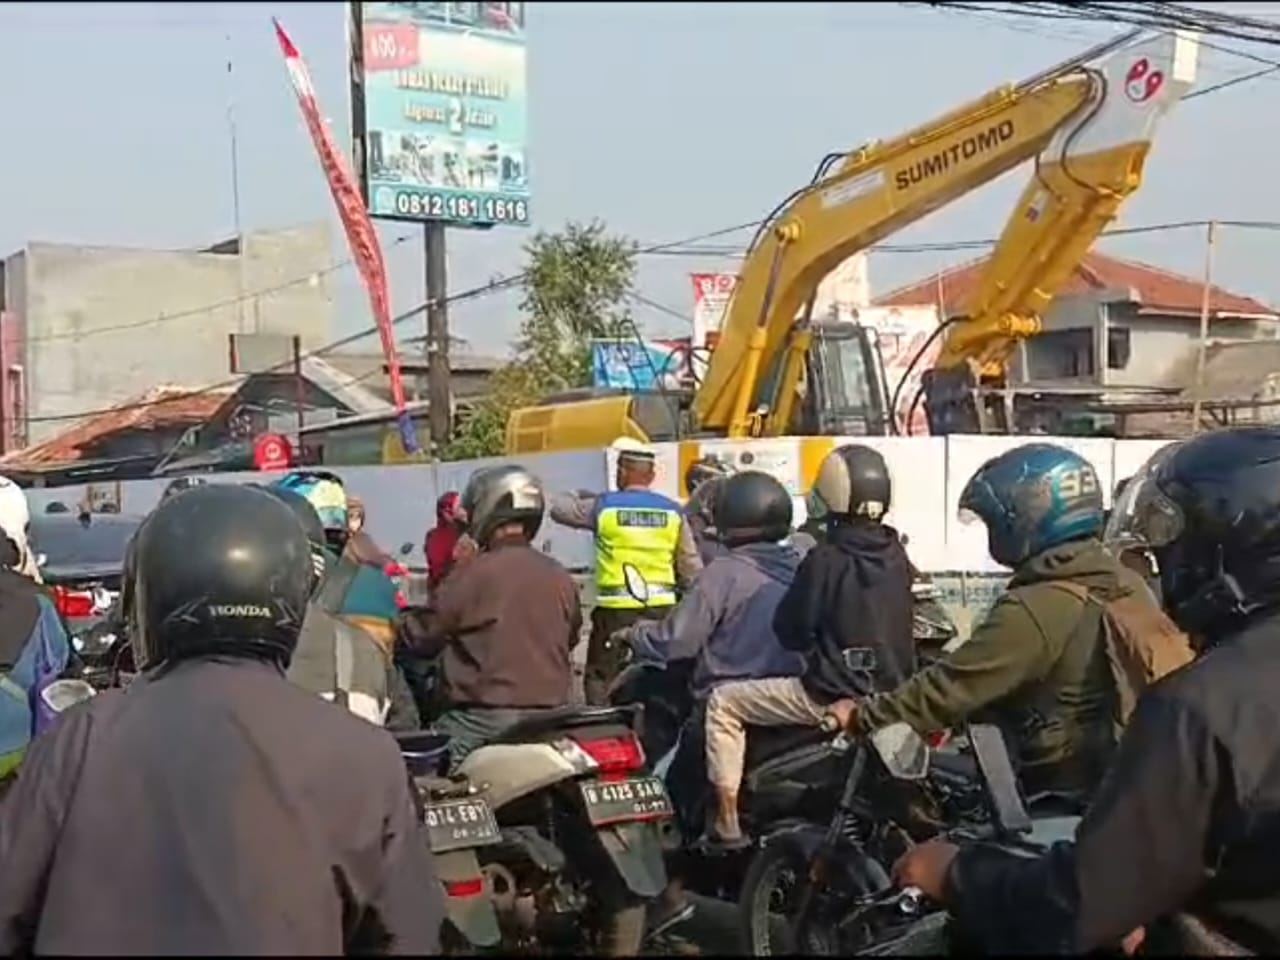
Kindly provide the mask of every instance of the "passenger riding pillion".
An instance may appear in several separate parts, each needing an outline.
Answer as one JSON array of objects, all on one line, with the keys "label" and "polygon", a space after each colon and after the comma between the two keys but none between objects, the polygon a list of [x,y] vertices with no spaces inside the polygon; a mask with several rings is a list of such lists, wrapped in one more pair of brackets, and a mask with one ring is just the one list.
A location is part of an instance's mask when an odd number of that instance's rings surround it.
[{"label": "passenger riding pillion", "polygon": [[962,517],[975,516],[986,524],[991,558],[1015,571],[1005,591],[967,641],[894,689],[860,704],[853,717],[864,732],[902,721],[923,733],[945,730],[972,717],[998,723],[1011,747],[1024,787],[1031,793],[1050,791],[1087,796],[1105,771],[1116,739],[1117,684],[1109,663],[1107,640],[1111,604],[1122,602],[1127,613],[1143,620],[1140,629],[1157,637],[1168,624],[1139,578],[1108,553],[1099,541],[1103,518],[1102,492],[1093,466],[1077,453],[1051,444],[1035,443],[1018,446],[985,463],[966,484],[959,501]]},{"label": "passenger riding pillion", "polygon": [[[775,609],[795,575],[800,557],[786,541],[792,527],[791,495],[777,479],[761,471],[745,471],[726,478],[715,504],[714,524],[729,552],[709,563],[669,616],[660,621],[638,621],[623,634],[638,659],[667,664],[693,661],[691,682],[694,705],[681,730],[679,744],[666,778],[684,835],[693,838],[700,836],[706,826],[705,701],[722,684],[736,680],[795,675],[803,668],[803,659],[780,646],[773,629]],[[692,913],[679,877],[674,878],[658,905],[651,936],[683,920]]]},{"label": "passenger riding pillion", "polygon": [[772,614],[773,631],[781,647],[803,657],[804,672],[797,676],[774,676],[721,685],[711,693],[706,709],[706,758],[708,775],[719,805],[708,832],[723,846],[744,846],[747,842],[738,820],[738,795],[743,775],[747,726],[820,726],[832,714],[847,721],[853,700],[896,685],[913,673],[915,661],[912,627],[911,568],[896,531],[882,522],[892,503],[889,468],[876,450],[856,443],[834,449],[821,464],[810,501],[821,501],[827,529],[822,542],[808,553]]},{"label": "passenger riding pillion", "polygon": [[987,954],[1084,954],[1113,946],[1123,938],[1154,955],[1276,955],[1280,950],[1280,765],[1280,509],[1280,431],[1266,426],[1215,431],[1187,440],[1134,478],[1117,508],[1120,525],[1154,552],[1166,608],[1201,650],[1200,657],[1144,691],[1113,761],[1071,843],[1058,844],[1041,858],[1005,855],[996,849],[931,843],[914,848],[896,868],[897,878],[946,903]]},{"label": "passenger riding pillion", "polygon": [[306,532],[287,506],[260,489],[220,483],[185,492],[163,501],[138,531],[134,653],[141,674],[125,689],[110,689],[69,710],[34,743],[0,816],[0,955],[180,955],[198,949],[213,955],[435,954],[443,908],[398,747],[390,735],[285,680],[315,573]]},{"label": "passenger riding pillion", "polygon": [[[677,589],[688,589],[703,566],[690,527],[678,502],[650,489],[656,475],[656,455],[651,448],[624,436],[611,445],[617,459],[616,490],[600,494],[581,493],[554,497],[549,512],[555,522],[593,532],[596,546],[595,565],[596,601],[592,619],[584,686],[588,703],[604,704],[609,686],[620,668],[622,651],[610,645],[609,635],[641,619],[659,619],[677,603]],[[646,602],[630,596],[623,572],[626,565],[634,567],[650,585]]]},{"label": "passenger riding pillion", "polygon": [[449,574],[432,594],[427,607],[405,610],[400,627],[403,641],[420,656],[440,658],[445,711],[433,729],[450,737],[450,755],[455,767],[471,751],[529,714],[569,704],[572,684],[571,652],[580,639],[581,611],[577,585],[563,565],[530,545],[542,522],[545,501],[539,481],[517,464],[483,469],[474,473],[461,496],[470,535],[481,551]]}]

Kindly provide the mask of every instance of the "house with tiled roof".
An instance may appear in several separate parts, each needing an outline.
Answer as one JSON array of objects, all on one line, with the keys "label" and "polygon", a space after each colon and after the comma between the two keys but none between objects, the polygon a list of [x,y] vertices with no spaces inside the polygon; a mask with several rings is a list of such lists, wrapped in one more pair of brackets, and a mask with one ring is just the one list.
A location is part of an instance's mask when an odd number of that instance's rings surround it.
[{"label": "house with tiled roof", "polygon": [[[1025,342],[1011,362],[1011,386],[1034,385],[1099,388],[1107,391],[1159,388],[1176,391],[1184,386],[1198,344],[1204,289],[1203,282],[1145,264],[1089,252],[1043,318],[1043,333]],[[1210,285],[1208,306],[1210,339],[1217,344],[1276,339],[1280,324],[1276,309],[1253,298]],[[987,260],[968,262],[877,298],[877,306],[935,305],[944,317],[963,313]]]}]

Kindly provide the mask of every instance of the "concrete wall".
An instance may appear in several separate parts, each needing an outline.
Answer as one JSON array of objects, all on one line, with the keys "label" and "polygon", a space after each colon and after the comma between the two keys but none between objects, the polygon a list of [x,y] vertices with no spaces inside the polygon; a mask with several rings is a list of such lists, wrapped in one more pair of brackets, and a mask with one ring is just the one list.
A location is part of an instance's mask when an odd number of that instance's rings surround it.
[{"label": "concrete wall", "polygon": [[[41,422],[38,418],[63,417],[115,405],[136,397],[146,386],[160,384],[204,385],[228,377],[228,333],[257,331],[301,335],[304,347],[317,346],[329,338],[333,306],[330,270],[335,259],[327,224],[245,235],[243,254],[144,250],[31,243],[16,270],[14,257],[8,261],[10,307],[26,318],[28,397],[30,415],[29,442],[36,442],[65,428],[69,421]],[[21,301],[16,296],[13,274],[20,274]]]}]

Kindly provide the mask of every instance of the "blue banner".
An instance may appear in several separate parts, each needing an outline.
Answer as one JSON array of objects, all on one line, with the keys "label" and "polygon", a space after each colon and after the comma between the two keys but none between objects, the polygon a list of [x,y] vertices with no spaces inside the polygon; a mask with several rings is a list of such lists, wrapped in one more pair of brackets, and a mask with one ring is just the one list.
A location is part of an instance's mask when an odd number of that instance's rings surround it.
[{"label": "blue banner", "polygon": [[597,342],[592,345],[593,384],[598,387],[639,390],[674,389],[681,386],[686,374],[688,354],[686,345],[679,342],[668,343],[651,341],[643,343],[632,342]]},{"label": "blue banner", "polygon": [[462,226],[529,223],[529,193],[526,150],[526,68],[523,2],[359,2],[363,55],[365,193],[372,216],[398,220],[439,221]]}]

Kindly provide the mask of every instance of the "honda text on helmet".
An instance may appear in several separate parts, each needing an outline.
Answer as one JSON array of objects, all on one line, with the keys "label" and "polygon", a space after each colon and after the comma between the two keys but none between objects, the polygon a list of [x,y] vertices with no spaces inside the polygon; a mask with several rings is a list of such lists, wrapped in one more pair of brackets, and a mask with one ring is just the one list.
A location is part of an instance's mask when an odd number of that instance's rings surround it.
[{"label": "honda text on helmet", "polygon": [[1102,489],[1093,466],[1085,458],[1068,449],[1047,443],[1031,443],[1014,448],[984,463],[964,487],[959,503],[961,521],[970,522],[975,516],[987,526],[989,554],[1001,565],[1015,568],[1029,558],[1061,544],[1097,536],[1103,531],[1104,511]]},{"label": "honda text on helmet", "polygon": [[210,485],[162,502],[139,529],[135,564],[135,615],[138,629],[133,640],[134,658],[139,670],[195,656],[224,655],[261,659],[287,666],[296,644],[313,582],[311,548],[304,528],[285,503],[261,490],[233,485]]}]

